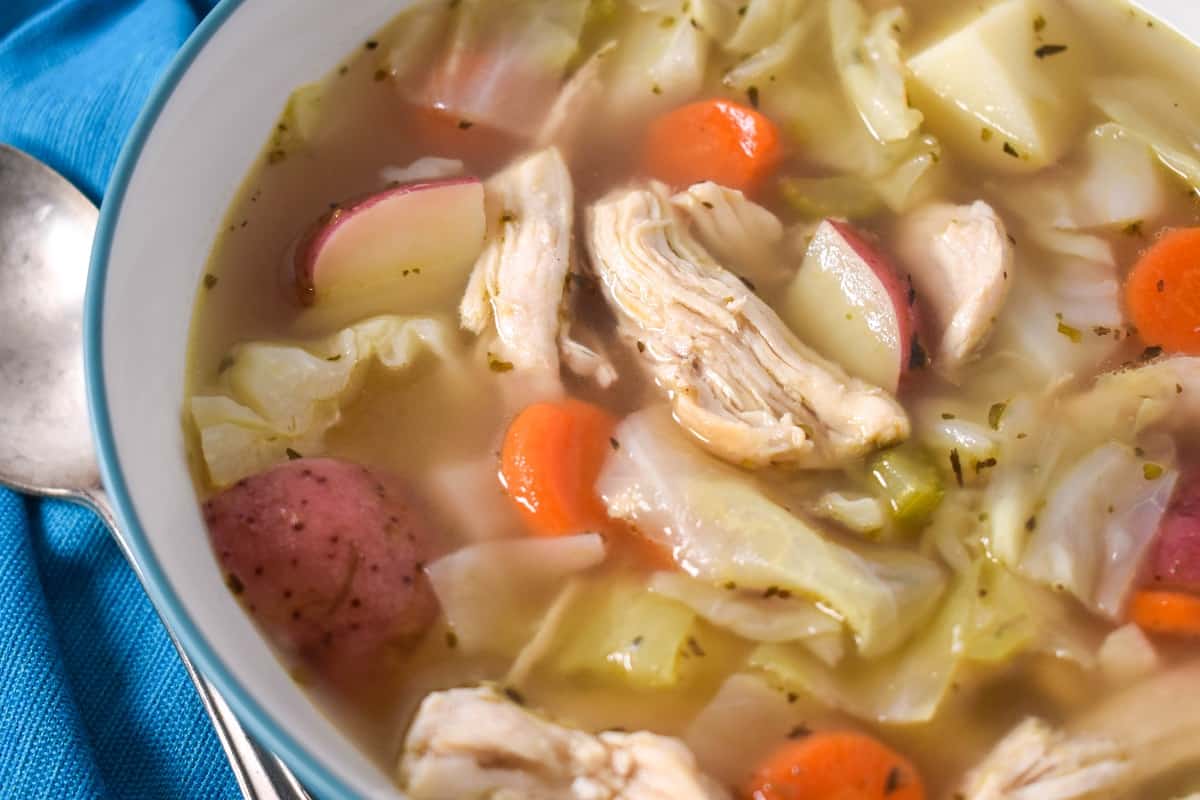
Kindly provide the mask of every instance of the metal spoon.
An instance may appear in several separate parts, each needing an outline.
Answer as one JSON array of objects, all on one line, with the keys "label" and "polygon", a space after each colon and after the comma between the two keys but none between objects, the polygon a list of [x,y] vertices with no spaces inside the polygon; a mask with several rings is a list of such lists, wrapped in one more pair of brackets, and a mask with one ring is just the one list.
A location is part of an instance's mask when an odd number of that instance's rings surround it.
[{"label": "metal spoon", "polygon": [[[83,366],[81,323],[90,249],[98,217],[97,209],[64,178],[32,157],[0,144],[0,483],[28,493],[60,498],[85,505],[101,516],[140,580],[145,580],[118,527],[100,479],[88,421]],[[214,687],[197,672],[172,632],[171,638],[212,722],[244,796],[252,800],[311,800],[284,764],[252,741]]]}]

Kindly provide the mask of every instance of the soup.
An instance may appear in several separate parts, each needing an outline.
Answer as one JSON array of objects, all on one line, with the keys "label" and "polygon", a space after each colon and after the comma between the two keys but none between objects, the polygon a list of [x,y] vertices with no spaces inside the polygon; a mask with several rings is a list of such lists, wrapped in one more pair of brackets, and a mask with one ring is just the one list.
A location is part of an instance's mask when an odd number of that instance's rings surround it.
[{"label": "soup", "polygon": [[1125,4],[1008,0],[997,3],[584,0],[508,3],[458,1],[414,5],[320,82],[297,88],[228,214],[197,293],[185,414],[197,491],[226,583],[312,697],[413,797],[1169,798],[1200,790],[1200,710],[1178,701],[1200,681],[1200,228],[1192,46]]}]

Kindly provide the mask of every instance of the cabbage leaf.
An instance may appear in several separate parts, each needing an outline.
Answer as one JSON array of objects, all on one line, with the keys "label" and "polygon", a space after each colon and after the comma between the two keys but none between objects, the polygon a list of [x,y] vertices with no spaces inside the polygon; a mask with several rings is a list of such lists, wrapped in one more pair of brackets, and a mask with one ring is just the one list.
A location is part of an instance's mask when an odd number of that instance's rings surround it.
[{"label": "cabbage leaf", "polygon": [[605,543],[597,533],[553,539],[509,539],[482,543],[463,548],[428,565],[427,572],[443,612],[460,648],[468,654],[483,653],[514,657],[536,631],[539,622],[555,597],[570,577],[600,564],[605,558]]},{"label": "cabbage leaf", "polygon": [[858,0],[830,0],[829,20],[834,58],[844,91],[874,138],[883,144],[906,140],[919,129],[923,120],[922,114],[909,106],[905,85],[906,69],[901,57],[897,33],[907,19],[903,8],[895,7],[878,12],[869,21]]},{"label": "cabbage leaf", "polygon": [[211,483],[219,489],[298,454],[315,455],[323,451],[325,433],[341,420],[341,410],[359,391],[368,365],[374,360],[394,372],[408,369],[426,353],[444,363],[453,362],[456,352],[454,329],[447,321],[436,318],[381,316],[361,322],[308,345],[255,342],[236,345],[225,359],[216,393],[191,397],[188,408],[199,435],[202,452]]},{"label": "cabbage leaf", "polygon": [[1109,118],[1140,139],[1153,150],[1164,165],[1182,178],[1194,189],[1200,188],[1200,141],[1192,133],[1195,127],[1186,108],[1181,108],[1162,83],[1136,78],[1104,78],[1095,83],[1092,90],[1094,102]]},{"label": "cabbage leaf", "polygon": [[944,588],[944,574],[933,561],[906,550],[844,543],[773,501],[749,475],[712,459],[678,430],[665,409],[653,408],[632,415],[619,425],[616,436],[622,447],[610,456],[597,486],[611,516],[633,522],[643,534],[672,551],[677,562],[694,577],[718,586],[731,582],[744,589],[765,592],[773,588],[822,601],[844,618],[863,654],[879,655],[897,647],[922,623]]},{"label": "cabbage leaf", "polygon": [[1044,508],[1025,524],[1032,532],[1017,568],[1024,574],[1058,590],[1070,592],[1094,612],[1116,620],[1121,614],[1147,548],[1169,503],[1178,475],[1172,463],[1150,463],[1128,446],[1113,441],[1096,448],[1073,465],[1051,489]]}]

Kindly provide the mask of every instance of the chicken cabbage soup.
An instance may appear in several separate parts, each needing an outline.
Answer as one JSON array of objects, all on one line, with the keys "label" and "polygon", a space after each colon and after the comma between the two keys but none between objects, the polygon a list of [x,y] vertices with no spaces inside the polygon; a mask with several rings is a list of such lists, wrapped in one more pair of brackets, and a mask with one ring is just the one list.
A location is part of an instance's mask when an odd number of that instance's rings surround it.
[{"label": "chicken cabbage soup", "polygon": [[1200,550],[1200,239],[1196,53],[1161,25],[1117,2],[785,0],[569,0],[509,3],[459,0],[414,6],[320,82],[297,89],[231,211],[197,295],[187,415],[198,492],[225,581],[300,682],[413,798],[969,798],[1179,798],[1200,786]]}]

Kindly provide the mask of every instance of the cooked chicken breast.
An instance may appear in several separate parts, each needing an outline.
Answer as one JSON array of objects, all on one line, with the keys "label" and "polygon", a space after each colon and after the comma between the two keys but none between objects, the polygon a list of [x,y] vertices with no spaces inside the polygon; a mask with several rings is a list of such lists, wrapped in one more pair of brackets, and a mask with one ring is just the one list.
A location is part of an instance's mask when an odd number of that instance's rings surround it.
[{"label": "cooked chicken breast", "polygon": [[672,204],[686,213],[700,242],[713,255],[752,283],[769,283],[782,281],[791,275],[781,262],[777,249],[783,238],[783,226],[777,217],[765,208],[750,200],[740,191],[708,181],[694,185],[672,197]]},{"label": "cooked chicken breast", "polygon": [[914,284],[931,316],[938,343],[932,354],[934,367],[950,379],[983,348],[1008,296],[1013,276],[1013,254],[1004,223],[988,203],[977,201],[970,205],[933,204],[905,217],[900,228],[900,251]]},{"label": "cooked chicken breast", "polygon": [[699,771],[692,753],[678,740],[644,732],[607,732],[596,735],[558,725],[522,708],[492,687],[436,691],[424,699],[407,736],[399,767],[402,782],[413,800],[674,800],[726,800],[730,795]]},{"label": "cooked chicken breast", "polygon": [[566,285],[572,262],[573,184],[567,167],[558,149],[549,148],[524,157],[489,179],[485,185],[489,222],[488,242],[475,267],[459,309],[463,328],[482,335],[494,322],[495,340],[489,347],[490,362],[524,374],[531,379],[559,390],[560,347],[567,351],[568,366],[606,386],[616,380],[616,372],[606,359],[567,336],[570,315],[564,312]]},{"label": "cooked chicken breast", "polygon": [[827,468],[907,438],[910,423],[902,407],[883,390],[853,378],[800,342],[769,306],[748,289],[738,277],[718,264],[694,236],[664,185],[654,184],[613,193],[589,208],[587,240],[592,266],[618,319],[619,335],[636,349],[642,361],[672,403],[675,418],[709,450],[729,462],[750,467],[783,464],[807,468]]},{"label": "cooked chicken breast", "polygon": [[1056,731],[1039,719],[1029,718],[1012,730],[968,777],[963,796],[969,800],[1099,800],[1116,797],[1130,771],[1131,760],[1116,743],[1103,738],[1075,737]]}]

